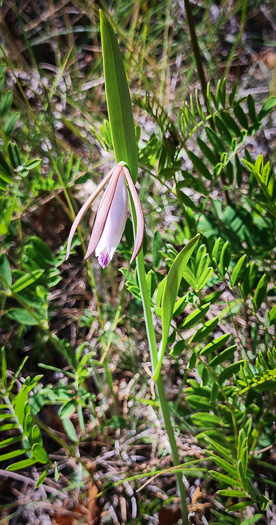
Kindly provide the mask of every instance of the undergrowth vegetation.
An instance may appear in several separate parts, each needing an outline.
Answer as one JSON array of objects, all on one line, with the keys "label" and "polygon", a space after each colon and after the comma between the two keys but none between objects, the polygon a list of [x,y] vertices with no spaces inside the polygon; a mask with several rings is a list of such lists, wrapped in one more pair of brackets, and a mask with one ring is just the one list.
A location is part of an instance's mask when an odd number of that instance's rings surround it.
[{"label": "undergrowth vegetation", "polygon": [[[1,307],[0,460],[1,524],[18,523],[66,523],[182,524],[174,473],[184,478],[190,524],[276,524],[275,409],[276,371],[275,237],[276,199],[273,111],[276,104],[275,52],[272,46],[274,23],[272,2],[247,1],[194,3],[173,1],[63,2],[42,1],[37,3],[3,2],[0,77],[0,291]],[[139,167],[137,188],[145,217],[146,228],[143,245],[147,288],[159,350],[156,370],[151,370],[138,265],[129,264],[134,242],[131,220],[127,220],[124,236],[108,269],[101,270],[95,257],[83,262],[96,208],[92,206],[74,237],[70,260],[66,260],[67,239],[72,222],[85,199],[114,164],[113,134],[107,114],[102,61],[99,8],[109,17],[119,41],[132,98]],[[181,463],[172,467],[171,451],[154,386],[161,373]],[[189,246],[193,243],[184,265],[181,261],[183,246]],[[193,18],[188,24],[191,6]]]}]

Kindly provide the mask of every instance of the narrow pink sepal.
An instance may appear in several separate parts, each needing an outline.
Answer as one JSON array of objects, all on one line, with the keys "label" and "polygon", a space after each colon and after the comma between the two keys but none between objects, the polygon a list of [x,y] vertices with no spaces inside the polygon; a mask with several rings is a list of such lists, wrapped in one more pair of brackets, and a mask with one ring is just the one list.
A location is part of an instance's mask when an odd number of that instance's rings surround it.
[{"label": "narrow pink sepal", "polygon": [[128,169],[124,167],[124,174],[127,181],[128,185],[133,201],[135,209],[136,214],[136,218],[137,224],[136,229],[135,242],[133,252],[130,262],[131,264],[139,253],[141,249],[143,244],[144,234],[145,225],[143,212],[139,198],[134,184]]},{"label": "narrow pink sepal", "polygon": [[99,207],[90,239],[87,251],[85,255],[84,260],[88,259],[92,255],[96,248],[102,235],[107,218],[113,199],[116,189],[120,174],[123,168],[121,165],[117,165],[113,170],[112,178],[109,186],[104,195]]},{"label": "narrow pink sepal", "polygon": [[93,194],[87,199],[79,211],[72,225],[69,235],[68,239],[67,248],[66,260],[67,260],[70,254],[71,246],[73,238],[74,235],[84,215],[95,199],[102,190],[107,183],[110,178],[111,178],[114,168],[112,168],[97,187],[97,188]]}]

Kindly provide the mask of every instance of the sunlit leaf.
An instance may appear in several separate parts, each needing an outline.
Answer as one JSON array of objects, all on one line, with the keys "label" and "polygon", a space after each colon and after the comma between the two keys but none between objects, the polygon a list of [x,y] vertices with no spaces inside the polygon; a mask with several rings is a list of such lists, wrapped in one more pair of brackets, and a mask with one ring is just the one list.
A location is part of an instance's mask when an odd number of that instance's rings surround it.
[{"label": "sunlit leaf", "polygon": [[38,279],[43,274],[44,270],[35,270],[27,274],[24,275],[15,282],[12,287],[12,292],[17,293],[27,287]]},{"label": "sunlit leaf", "polygon": [[208,311],[210,307],[210,303],[208,303],[201,306],[201,307],[197,309],[186,317],[180,327],[181,329],[185,330],[189,329],[197,323]]},{"label": "sunlit leaf", "polygon": [[5,254],[0,254],[0,281],[2,276],[2,281],[4,281],[3,284],[4,288],[7,288],[11,286],[12,280],[12,275],[10,265],[8,259]]},{"label": "sunlit leaf", "polygon": [[105,87],[110,124],[114,149],[117,162],[123,161],[127,163],[134,182],[136,181],[138,168],[137,161],[137,149],[135,135],[133,116],[129,91],[122,58],[118,43],[111,25],[101,10],[100,13],[101,32],[105,82]]},{"label": "sunlit leaf", "polygon": [[231,359],[237,349],[237,345],[232,345],[232,346],[226,349],[217,356],[212,359],[209,364],[211,366],[216,366],[222,363],[227,360]]},{"label": "sunlit leaf", "polygon": [[235,374],[239,372],[241,366],[244,362],[244,360],[240,360],[230,365],[225,369],[220,374],[218,379],[220,383],[224,382],[225,380],[230,378]]},{"label": "sunlit leaf", "polygon": [[266,101],[262,107],[258,115],[258,119],[262,119],[269,114],[269,113],[276,105],[276,96],[272,96],[267,100]]},{"label": "sunlit leaf", "polygon": [[238,480],[234,479],[229,476],[222,474],[222,473],[211,470],[210,469],[209,473],[213,478],[228,485],[229,486],[235,487],[239,487],[240,486],[240,482]]},{"label": "sunlit leaf", "polygon": [[30,459],[23,460],[8,466],[6,470],[10,471],[14,471],[29,467],[30,466],[34,465],[37,461],[36,459]]},{"label": "sunlit leaf", "polygon": [[212,330],[214,330],[217,325],[219,321],[219,317],[217,315],[216,317],[210,320],[205,322],[203,326],[191,337],[190,342],[191,343],[200,342],[210,334]]},{"label": "sunlit leaf", "polygon": [[267,274],[264,274],[259,281],[253,297],[253,302],[255,311],[256,313],[259,309],[266,295],[267,286],[269,281],[269,278]]},{"label": "sunlit leaf", "polygon": [[175,303],[183,274],[185,268],[201,235],[198,235],[188,242],[188,243],[176,257],[171,267],[165,283],[161,307],[162,329],[162,340],[158,354],[158,363],[156,368],[154,371],[153,379],[156,380],[160,374],[163,358],[167,344],[169,330]]},{"label": "sunlit leaf", "polygon": [[45,463],[49,462],[49,458],[47,453],[43,446],[41,444],[37,443],[35,443],[32,447],[32,451],[33,455],[36,459],[38,461],[41,463],[45,464]]},{"label": "sunlit leaf", "polygon": [[200,412],[193,414],[190,416],[192,423],[198,426],[207,427],[211,426],[212,427],[216,427],[220,425],[221,421],[219,417],[213,414],[212,414],[205,412]]},{"label": "sunlit leaf", "polygon": [[70,440],[75,443],[76,442],[78,442],[78,438],[73,424],[71,420],[67,418],[63,418],[62,422],[66,433]]},{"label": "sunlit leaf", "polygon": [[234,268],[232,272],[231,278],[231,282],[232,286],[235,286],[238,282],[242,280],[243,277],[246,270],[247,256],[245,253],[239,260]]}]

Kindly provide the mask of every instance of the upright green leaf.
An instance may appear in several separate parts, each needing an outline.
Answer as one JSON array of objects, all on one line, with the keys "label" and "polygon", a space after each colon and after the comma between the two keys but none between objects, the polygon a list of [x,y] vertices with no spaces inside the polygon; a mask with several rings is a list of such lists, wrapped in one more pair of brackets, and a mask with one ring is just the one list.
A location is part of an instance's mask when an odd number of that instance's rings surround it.
[{"label": "upright green leaf", "polygon": [[46,477],[49,469],[49,467],[47,467],[45,471],[42,473],[37,482],[35,487],[36,489],[42,484]]},{"label": "upright green leaf", "polygon": [[245,128],[246,129],[248,129],[248,121],[247,117],[242,108],[240,105],[236,105],[234,109],[234,113],[241,126]]},{"label": "upright green leaf", "polygon": [[62,421],[64,428],[65,431],[70,440],[75,443],[79,440],[78,439],[75,429],[75,428],[72,422],[69,418],[64,418]]},{"label": "upright green leaf", "polygon": [[207,136],[214,148],[216,152],[220,155],[225,152],[225,149],[223,144],[217,135],[213,130],[213,129],[207,126],[206,125],[205,131]]},{"label": "upright green leaf", "polygon": [[216,241],[213,248],[212,253],[212,258],[218,266],[219,263],[221,254],[224,244],[223,240],[219,237]]},{"label": "upright green leaf", "polygon": [[9,143],[8,146],[9,155],[11,163],[14,169],[16,169],[23,164],[23,159],[22,159],[20,151],[17,145],[18,144],[15,144]]},{"label": "upright green leaf", "polygon": [[4,95],[1,100],[0,105],[0,113],[1,117],[3,117],[7,115],[10,111],[12,103],[13,98],[13,94],[11,90],[8,90]]},{"label": "upright green leaf", "polygon": [[156,268],[158,268],[160,264],[161,260],[161,258],[159,252],[162,248],[163,243],[161,235],[159,231],[157,230],[154,235],[153,242],[153,263]]},{"label": "upright green leaf", "polygon": [[242,288],[245,298],[252,291],[255,286],[255,285],[257,278],[258,268],[255,262],[252,262],[248,267],[245,274],[242,286]]},{"label": "upright green leaf", "polygon": [[217,116],[214,117],[216,127],[222,138],[225,143],[230,147],[231,147],[231,145],[232,137],[223,121]]},{"label": "upright green leaf", "polygon": [[202,385],[205,386],[207,385],[209,378],[209,373],[207,369],[207,368],[203,367],[205,368],[202,369],[201,376]]},{"label": "upright green leaf", "polygon": [[243,467],[241,460],[238,461],[238,466],[239,474],[242,486],[245,491],[249,490],[248,489],[248,485],[246,476],[244,472]]},{"label": "upright green leaf", "polygon": [[12,171],[11,170],[9,165],[6,161],[4,156],[0,150],[0,178],[2,178],[5,182],[10,183],[13,181]]},{"label": "upright green leaf", "polygon": [[160,373],[164,354],[167,344],[170,325],[178,292],[183,274],[185,268],[201,235],[197,235],[185,246],[175,259],[170,269],[164,288],[161,308],[162,330],[162,339],[158,354],[158,362],[152,378],[156,381]]},{"label": "upright green leaf", "polygon": [[4,133],[8,136],[10,136],[14,130],[15,127],[21,115],[20,112],[15,112],[11,114],[11,115],[5,122],[3,127],[4,131]]},{"label": "upright green leaf", "polygon": [[0,281],[3,280],[3,285],[5,289],[7,286],[11,286],[12,281],[12,277],[10,265],[8,259],[5,254],[0,254]]},{"label": "upright green leaf", "polygon": [[231,246],[229,242],[228,241],[223,245],[220,257],[219,267],[221,275],[224,275],[228,268],[230,263],[231,257]]},{"label": "upright green leaf", "polygon": [[32,452],[35,459],[41,463],[43,463],[44,464],[49,462],[49,458],[47,453],[43,446],[38,443],[35,443],[32,448]]},{"label": "upright green leaf", "polygon": [[232,272],[231,278],[231,282],[232,286],[235,286],[243,277],[246,270],[247,256],[245,253],[239,260],[234,268]]},{"label": "upright green leaf", "polygon": [[242,166],[240,162],[237,153],[235,156],[235,171],[237,184],[239,189],[242,183],[242,179],[243,171]]},{"label": "upright green leaf", "polygon": [[253,300],[255,312],[257,312],[261,305],[266,295],[266,291],[269,279],[267,274],[264,274],[259,281],[256,290],[254,294]]},{"label": "upright green leaf", "polygon": [[265,102],[258,115],[258,119],[260,120],[262,119],[269,114],[269,113],[276,105],[276,96],[271,96],[273,97],[267,98],[269,99]]},{"label": "upright green leaf", "polygon": [[197,171],[205,178],[208,180],[212,180],[212,176],[208,169],[205,165],[202,160],[197,157],[192,151],[188,150],[188,153],[189,157]]},{"label": "upright green leaf", "polygon": [[222,120],[223,118],[224,123],[227,127],[228,131],[235,137],[239,137],[240,135],[240,129],[235,120],[230,116],[228,112],[224,111],[221,114]]},{"label": "upright green leaf", "polygon": [[249,94],[247,98],[247,103],[250,117],[253,123],[254,122],[258,119],[257,118],[256,113],[254,100],[251,94]]},{"label": "upright green leaf", "polygon": [[218,160],[215,154],[214,153],[205,142],[198,137],[197,140],[197,142],[204,156],[208,159],[211,164],[215,166],[217,164]]},{"label": "upright green leaf", "polygon": [[200,277],[197,282],[196,290],[197,292],[201,290],[213,275],[213,267],[209,267],[207,268],[206,268]]},{"label": "upright green leaf", "polygon": [[102,43],[105,83],[106,96],[114,150],[117,162],[124,161],[128,164],[132,178],[136,182],[138,168],[137,151],[133,117],[130,96],[122,58],[118,43],[111,25],[101,10],[100,10],[100,19]]}]

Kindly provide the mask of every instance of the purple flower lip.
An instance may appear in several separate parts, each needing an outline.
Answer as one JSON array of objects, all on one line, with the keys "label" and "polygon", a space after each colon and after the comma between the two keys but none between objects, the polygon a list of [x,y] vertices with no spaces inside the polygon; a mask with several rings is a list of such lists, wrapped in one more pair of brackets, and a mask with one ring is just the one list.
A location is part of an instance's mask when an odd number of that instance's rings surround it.
[{"label": "purple flower lip", "polygon": [[118,245],[122,236],[124,230],[127,217],[127,193],[125,181],[127,183],[129,192],[132,198],[135,210],[137,223],[134,248],[130,262],[131,264],[139,253],[142,247],[144,234],[144,217],[140,201],[135,187],[128,169],[120,164],[111,169],[93,193],[86,201],[78,213],[72,225],[68,239],[67,252],[66,260],[68,259],[74,234],[84,215],[92,203],[108,182],[109,183],[100,203],[94,224],[87,251],[85,255],[84,260],[88,259],[94,252],[98,258],[99,264],[104,268],[109,264]]}]

